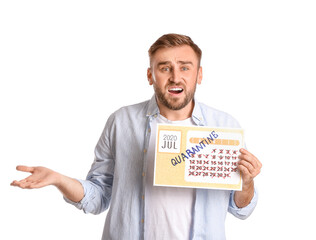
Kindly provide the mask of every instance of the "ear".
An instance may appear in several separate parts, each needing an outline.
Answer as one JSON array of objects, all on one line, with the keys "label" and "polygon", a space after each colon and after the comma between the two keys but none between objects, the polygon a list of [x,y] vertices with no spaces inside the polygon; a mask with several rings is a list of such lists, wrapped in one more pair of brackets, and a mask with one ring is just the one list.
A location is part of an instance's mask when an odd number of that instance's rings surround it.
[{"label": "ear", "polygon": [[201,84],[203,76],[202,69],[202,67],[200,66],[198,71],[197,82],[199,84]]},{"label": "ear", "polygon": [[147,71],[147,76],[149,84],[149,85],[153,85],[153,77],[151,68],[148,68]]}]

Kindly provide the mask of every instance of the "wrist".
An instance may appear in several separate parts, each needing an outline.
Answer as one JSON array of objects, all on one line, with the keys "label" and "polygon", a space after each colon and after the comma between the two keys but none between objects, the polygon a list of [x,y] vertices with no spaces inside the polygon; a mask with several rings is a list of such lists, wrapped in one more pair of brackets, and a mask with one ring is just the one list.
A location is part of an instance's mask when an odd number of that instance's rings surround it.
[{"label": "wrist", "polygon": [[54,183],[53,181],[52,185],[58,188],[60,188],[62,185],[64,181],[63,179],[64,177],[63,175],[57,172],[53,172],[54,176]]},{"label": "wrist", "polygon": [[242,191],[248,191],[254,189],[254,181],[252,178],[252,180],[245,182],[243,182]]}]

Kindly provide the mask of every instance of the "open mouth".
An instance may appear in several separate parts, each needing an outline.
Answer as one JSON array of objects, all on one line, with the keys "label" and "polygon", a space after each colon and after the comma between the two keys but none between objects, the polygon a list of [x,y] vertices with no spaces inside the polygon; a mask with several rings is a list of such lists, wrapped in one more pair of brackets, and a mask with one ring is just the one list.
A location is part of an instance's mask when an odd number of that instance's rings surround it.
[{"label": "open mouth", "polygon": [[174,94],[179,94],[183,92],[183,88],[179,87],[172,87],[168,89],[168,92]]}]

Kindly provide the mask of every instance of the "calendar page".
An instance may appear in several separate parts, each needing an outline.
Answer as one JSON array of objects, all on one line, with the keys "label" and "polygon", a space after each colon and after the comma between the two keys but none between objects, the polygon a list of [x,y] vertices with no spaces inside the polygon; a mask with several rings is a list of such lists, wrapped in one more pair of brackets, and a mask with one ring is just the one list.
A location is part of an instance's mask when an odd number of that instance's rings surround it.
[{"label": "calendar page", "polygon": [[238,190],[242,190],[242,179],[237,167],[239,151],[244,145],[244,134],[243,129],[235,128],[218,128],[194,126],[183,126],[158,124],[157,129],[156,141],[155,162],[154,185],[158,186],[181,187],[200,188]]}]

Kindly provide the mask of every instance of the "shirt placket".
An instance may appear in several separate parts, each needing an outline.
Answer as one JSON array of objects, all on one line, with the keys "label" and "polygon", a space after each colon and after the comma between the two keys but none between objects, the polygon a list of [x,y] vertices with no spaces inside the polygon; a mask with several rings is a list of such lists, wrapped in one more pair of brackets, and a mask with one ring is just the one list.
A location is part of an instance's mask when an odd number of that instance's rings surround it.
[{"label": "shirt placket", "polygon": [[145,160],[145,156],[148,150],[150,137],[151,133],[151,123],[154,117],[158,115],[156,114],[154,115],[152,115],[148,116],[148,120],[147,120],[144,145],[143,154],[143,160],[142,179],[142,186],[141,205],[141,217],[140,221],[141,227],[140,226],[141,232],[141,238],[139,239],[144,239],[144,235],[145,217],[145,191],[146,177],[147,167],[147,163]]}]

